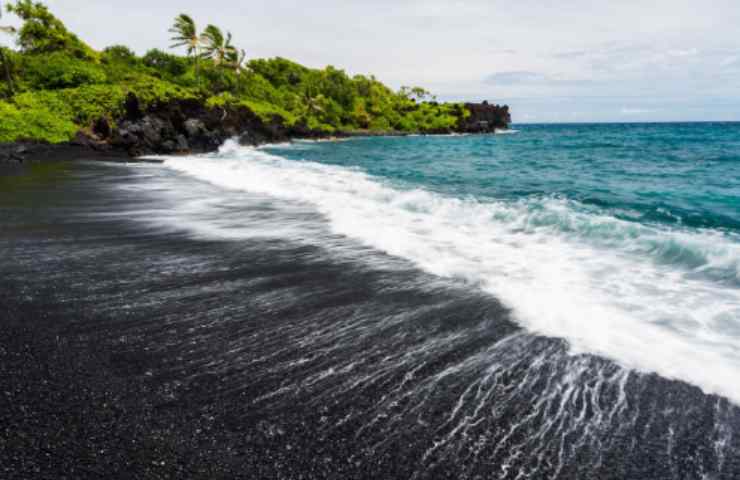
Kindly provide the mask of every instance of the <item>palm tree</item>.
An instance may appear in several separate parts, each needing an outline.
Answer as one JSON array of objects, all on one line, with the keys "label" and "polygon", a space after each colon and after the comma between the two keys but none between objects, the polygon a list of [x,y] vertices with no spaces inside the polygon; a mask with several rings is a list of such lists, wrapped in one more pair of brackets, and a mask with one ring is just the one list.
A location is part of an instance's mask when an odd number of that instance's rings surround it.
[{"label": "palm tree", "polygon": [[168,30],[174,35],[171,39],[174,43],[170,48],[186,47],[188,56],[193,57],[195,62],[196,81],[199,82],[199,65],[201,38],[198,33],[196,25],[193,19],[188,15],[183,13],[176,17],[173,27]]},{"label": "palm tree", "polygon": [[229,53],[228,60],[229,64],[234,71],[236,77],[237,85],[237,91],[240,86],[240,82],[241,74],[248,68],[245,66],[246,54],[244,49],[238,50],[234,49]]},{"label": "palm tree", "polygon": [[232,35],[229,31],[225,37],[219,28],[213,25],[208,25],[205,29],[202,35],[202,40],[204,44],[203,58],[211,58],[216,66],[222,66],[226,64],[230,58],[232,58],[236,49],[231,43]]},{"label": "palm tree", "polygon": [[246,53],[244,49],[237,50],[233,49],[228,58],[229,64],[234,70],[237,75],[247,70],[247,68],[245,65],[246,57]]},{"label": "palm tree", "polygon": [[[9,93],[12,96],[14,93],[14,88],[12,80],[12,76],[10,71],[10,67],[6,58],[5,53],[0,46],[0,63],[2,63],[7,84],[8,85]],[[11,26],[0,26],[0,32],[6,33],[11,35],[16,33],[16,29]],[[0,3],[0,18],[2,15],[2,6]]]}]

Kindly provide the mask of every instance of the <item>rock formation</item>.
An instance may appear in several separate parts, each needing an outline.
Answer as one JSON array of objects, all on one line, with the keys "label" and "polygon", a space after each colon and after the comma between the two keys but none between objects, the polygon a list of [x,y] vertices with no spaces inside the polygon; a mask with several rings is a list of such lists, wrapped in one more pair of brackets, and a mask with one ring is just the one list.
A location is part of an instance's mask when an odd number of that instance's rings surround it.
[{"label": "rock formation", "polygon": [[[324,132],[312,131],[302,124],[286,127],[278,116],[266,121],[244,106],[208,107],[196,99],[179,100],[143,108],[138,98],[131,93],[125,103],[125,113],[113,122],[101,117],[90,128],[79,131],[74,140],[66,144],[52,145],[34,142],[0,145],[0,162],[23,162],[25,158],[40,158],[54,149],[67,153],[71,147],[103,154],[107,157],[121,155],[132,157],[154,154],[200,153],[214,151],[228,138],[238,138],[243,145],[255,145],[288,140],[292,138],[316,138],[328,136]],[[508,107],[483,103],[468,103],[464,106],[471,114],[462,120],[454,131],[441,131],[433,133],[493,133],[497,129],[507,129],[511,120]],[[341,137],[369,134],[365,132],[335,132],[332,136]],[[384,132],[393,135],[405,135],[401,132]]]},{"label": "rock formation", "polygon": [[465,108],[470,112],[470,116],[465,119],[462,119],[459,128],[461,131],[469,133],[493,133],[498,129],[507,129],[511,122],[511,117],[509,112],[509,108],[506,104],[502,106],[489,104],[486,100],[481,103],[466,103]]}]

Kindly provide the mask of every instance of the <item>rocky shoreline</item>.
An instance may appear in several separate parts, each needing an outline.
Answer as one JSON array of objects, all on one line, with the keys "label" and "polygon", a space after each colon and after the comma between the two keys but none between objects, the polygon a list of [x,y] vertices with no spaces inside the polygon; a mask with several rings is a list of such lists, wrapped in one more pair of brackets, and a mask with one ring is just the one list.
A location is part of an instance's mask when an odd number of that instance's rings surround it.
[{"label": "rocky shoreline", "polygon": [[[303,125],[285,126],[277,116],[266,122],[246,107],[207,107],[203,102],[193,99],[174,101],[143,108],[139,99],[132,93],[126,100],[124,114],[113,122],[101,117],[90,128],[79,130],[72,141],[56,144],[52,144],[31,140],[0,144],[0,165],[9,166],[46,161],[85,159],[98,159],[126,161],[148,155],[165,154],[170,155],[215,152],[228,138],[238,138],[241,144],[254,146],[300,138],[342,138],[356,136],[389,135],[405,135],[409,133],[396,131],[382,132],[360,131],[327,133],[310,129]],[[456,128],[422,133],[435,134],[466,133],[485,134],[508,128],[511,121],[508,106],[493,105],[484,102],[477,104],[467,103],[464,107],[471,113]]]}]

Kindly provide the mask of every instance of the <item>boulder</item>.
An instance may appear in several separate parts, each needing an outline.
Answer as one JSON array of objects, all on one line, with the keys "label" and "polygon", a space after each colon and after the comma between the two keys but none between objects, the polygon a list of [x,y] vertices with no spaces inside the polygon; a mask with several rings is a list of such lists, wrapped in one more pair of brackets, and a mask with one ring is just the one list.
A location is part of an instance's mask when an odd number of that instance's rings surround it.
[{"label": "boulder", "polygon": [[107,118],[101,117],[93,123],[92,130],[95,135],[102,139],[109,138],[112,132],[112,129],[109,122]]},{"label": "boulder", "polygon": [[202,134],[206,129],[204,122],[198,119],[190,118],[184,122],[184,128],[189,138],[190,137],[195,137]]},{"label": "boulder", "polygon": [[464,106],[470,114],[467,118],[461,120],[458,129],[463,132],[474,133],[493,133],[497,129],[506,129],[511,122],[511,118],[508,105],[502,105],[504,106],[489,104],[486,100],[481,103],[466,103]]},{"label": "boulder", "polygon": [[134,93],[130,92],[127,96],[124,105],[125,115],[127,119],[134,121],[141,119],[143,115],[140,103],[138,97]]},{"label": "boulder", "polygon": [[141,123],[141,133],[146,144],[150,147],[156,150],[156,147],[161,144],[163,140],[162,135],[162,131],[165,127],[164,122],[159,118],[151,116],[145,116]]},{"label": "boulder", "polygon": [[180,134],[175,137],[176,144],[176,150],[180,152],[185,152],[191,149],[190,148],[190,147],[187,140],[185,136],[181,134]]},{"label": "boulder", "polygon": [[160,149],[162,154],[163,153],[175,153],[177,150],[177,143],[171,140],[167,140],[162,143]]}]

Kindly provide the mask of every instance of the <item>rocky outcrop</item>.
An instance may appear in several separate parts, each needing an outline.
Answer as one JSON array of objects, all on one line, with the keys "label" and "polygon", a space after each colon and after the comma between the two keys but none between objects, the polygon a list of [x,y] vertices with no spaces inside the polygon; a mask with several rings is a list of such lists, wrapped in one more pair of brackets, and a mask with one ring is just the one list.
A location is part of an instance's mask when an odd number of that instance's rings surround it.
[{"label": "rocky outcrop", "polygon": [[0,144],[0,164],[17,163],[23,163],[32,147],[32,145],[21,143],[15,144]]},{"label": "rocky outcrop", "polygon": [[[75,160],[92,160],[131,161],[130,156],[126,153],[113,150],[107,147],[101,151],[99,146],[93,146],[76,141],[57,144],[33,141],[22,141],[11,143],[0,143],[0,176],[17,171],[22,171],[22,169],[33,164]],[[84,136],[86,143],[88,138]]]},{"label": "rocky outcrop", "polygon": [[511,122],[511,118],[508,105],[502,105],[504,106],[489,104],[486,100],[481,103],[466,103],[465,108],[470,112],[470,116],[460,121],[459,130],[466,133],[493,133],[498,129],[507,129]]},{"label": "rocky outcrop", "polygon": [[288,139],[297,129],[290,130],[282,126],[279,118],[266,122],[244,107],[206,107],[201,101],[193,99],[178,100],[143,109],[138,99],[130,94],[125,103],[125,116],[116,120],[114,128],[104,118],[94,123],[92,130],[80,132],[76,139],[77,143],[94,149],[122,151],[131,156],[138,156],[150,154],[166,154],[206,152],[216,150],[227,138],[238,137],[242,143],[252,145]]},{"label": "rocky outcrop", "polygon": [[[124,114],[112,122],[105,118],[98,119],[91,126],[78,132],[73,141],[63,144],[52,145],[36,142],[24,142],[0,145],[0,163],[9,164],[45,158],[106,158],[137,157],[154,154],[200,153],[214,151],[229,138],[238,138],[242,145],[254,145],[284,141],[294,138],[326,138],[326,133],[311,130],[301,125],[286,127],[278,116],[265,121],[246,107],[207,107],[202,101],[195,99],[177,100],[144,108],[136,96],[130,93],[125,102]],[[508,107],[483,103],[464,104],[470,115],[461,120],[457,128],[425,133],[493,133],[497,129],[507,129],[511,120]],[[333,136],[342,137],[360,135],[405,135],[401,132],[338,132]]]},{"label": "rocky outcrop", "polygon": [[[246,107],[206,107],[203,102],[195,99],[179,100],[145,109],[141,108],[139,100],[131,94],[126,102],[125,116],[116,122],[117,127],[113,128],[104,120],[97,121],[86,140],[79,138],[79,142],[95,148],[108,148],[126,152],[132,156],[151,154],[168,154],[215,151],[228,138],[238,138],[242,145],[256,145],[287,140],[298,137],[315,138],[325,136],[322,132],[313,131],[301,125],[286,127],[278,116],[265,122]],[[511,120],[507,106],[491,105],[484,101],[480,104],[469,103],[464,106],[471,114],[461,122],[456,131],[470,133],[485,133],[508,127]],[[339,132],[337,136],[348,136]]]}]

